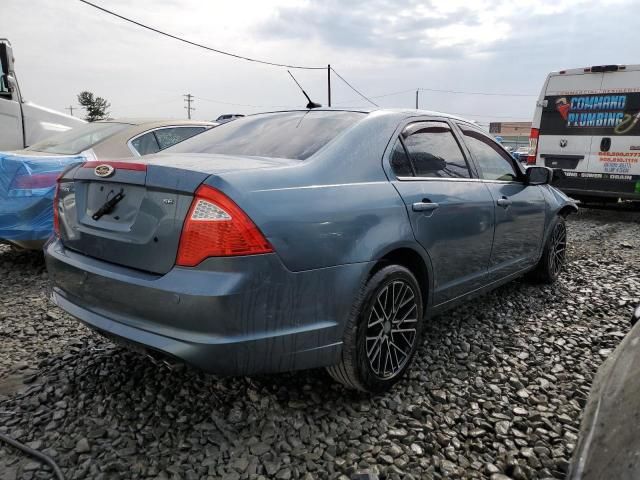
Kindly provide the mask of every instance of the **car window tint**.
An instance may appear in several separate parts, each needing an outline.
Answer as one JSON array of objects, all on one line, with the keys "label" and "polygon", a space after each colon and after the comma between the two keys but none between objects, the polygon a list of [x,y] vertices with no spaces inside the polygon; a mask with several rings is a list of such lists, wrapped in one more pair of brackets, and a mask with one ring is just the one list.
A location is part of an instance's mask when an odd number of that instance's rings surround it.
[{"label": "car window tint", "polygon": [[473,130],[460,125],[463,130],[465,141],[470,151],[477,163],[479,170],[480,178],[488,180],[514,181],[518,181],[518,176],[511,160],[506,152],[495,142],[482,133]]},{"label": "car window tint", "polygon": [[205,130],[207,127],[199,127],[195,126],[193,127],[176,127],[159,129],[155,131],[156,138],[158,142],[160,150],[170,147]]},{"label": "car window tint", "polygon": [[50,137],[27,148],[27,150],[66,155],[77,154],[82,152],[105,140],[132,125],[113,122],[95,122],[76,127],[68,131]]},{"label": "car window tint", "polygon": [[254,115],[227,122],[172,147],[170,152],[203,153],[282,158],[304,160],[311,156],[336,137],[350,128],[367,115],[365,113],[344,111],[308,110]]},{"label": "car window tint", "polygon": [[394,173],[399,177],[404,176],[414,176],[410,162],[405,150],[399,138],[395,144],[394,148],[391,155],[391,166]]},{"label": "car window tint", "polygon": [[131,143],[134,149],[141,155],[145,155],[155,153],[159,151],[160,147],[153,132],[149,132],[134,139]]},{"label": "car window tint", "polygon": [[469,178],[470,173],[464,156],[448,125],[444,123],[440,125],[436,122],[425,123],[423,128],[410,125],[407,129],[413,132],[403,140],[412,161],[417,176],[430,177]]}]

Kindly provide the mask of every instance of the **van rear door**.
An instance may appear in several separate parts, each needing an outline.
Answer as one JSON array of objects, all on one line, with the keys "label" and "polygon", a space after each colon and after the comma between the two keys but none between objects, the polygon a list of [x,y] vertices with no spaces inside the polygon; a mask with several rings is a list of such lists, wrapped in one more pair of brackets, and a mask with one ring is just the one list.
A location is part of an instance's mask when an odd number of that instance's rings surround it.
[{"label": "van rear door", "polygon": [[569,119],[573,120],[571,105],[573,97],[581,92],[596,91],[601,88],[603,73],[584,72],[582,68],[551,74],[548,79],[542,107],[538,144],[538,164],[553,168],[562,168],[569,175],[573,172],[587,172],[592,140],[592,134],[584,129],[573,127]]},{"label": "van rear door", "polygon": [[614,180],[618,182],[616,189],[624,199],[629,194],[640,193],[640,65],[628,66],[623,70],[604,72],[600,94],[603,99],[610,98],[616,98],[617,102],[610,101],[610,107],[615,117],[616,125],[604,128],[597,128],[594,132],[589,160],[589,172],[593,174],[601,174],[603,179],[613,184]]}]

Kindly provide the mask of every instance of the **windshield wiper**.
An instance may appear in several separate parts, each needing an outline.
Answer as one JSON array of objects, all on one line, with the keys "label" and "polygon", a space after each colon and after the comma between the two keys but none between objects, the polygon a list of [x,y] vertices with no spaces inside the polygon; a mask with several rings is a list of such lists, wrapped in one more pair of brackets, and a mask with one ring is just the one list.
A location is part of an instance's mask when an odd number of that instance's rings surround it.
[{"label": "windshield wiper", "polygon": [[97,222],[103,215],[111,213],[117,204],[124,198],[125,195],[122,188],[119,193],[118,193],[113,197],[105,202],[91,217]]}]

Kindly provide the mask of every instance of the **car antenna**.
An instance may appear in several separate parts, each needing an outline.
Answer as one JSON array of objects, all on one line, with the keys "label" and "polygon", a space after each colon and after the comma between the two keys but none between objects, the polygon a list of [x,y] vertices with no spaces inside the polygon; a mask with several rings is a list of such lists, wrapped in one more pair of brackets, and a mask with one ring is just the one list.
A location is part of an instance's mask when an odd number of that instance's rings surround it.
[{"label": "car antenna", "polygon": [[311,109],[318,108],[322,107],[322,105],[318,103],[312,101],[308,95],[304,90],[299,83],[291,73],[288,69],[287,71],[297,85],[300,89],[308,101],[308,103],[306,106],[307,109]]}]

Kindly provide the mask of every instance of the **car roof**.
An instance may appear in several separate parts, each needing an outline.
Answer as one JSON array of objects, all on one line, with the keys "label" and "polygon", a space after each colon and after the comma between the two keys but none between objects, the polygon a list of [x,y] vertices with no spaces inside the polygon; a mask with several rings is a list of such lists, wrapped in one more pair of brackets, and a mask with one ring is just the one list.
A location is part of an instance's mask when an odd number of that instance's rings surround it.
[{"label": "car roof", "polygon": [[122,157],[133,156],[127,143],[132,139],[149,131],[165,127],[187,127],[194,126],[213,127],[219,124],[214,122],[187,120],[169,120],[165,119],[161,120],[139,119],[115,119],[111,120],[103,121],[99,123],[117,123],[131,125],[116,133],[97,143],[92,147],[95,153],[100,157]]},{"label": "car roof", "polygon": [[261,112],[252,114],[248,114],[245,118],[257,115],[275,113],[319,111],[334,112],[351,112],[369,114],[391,115],[400,118],[437,116],[465,122],[480,127],[473,121],[457,115],[444,112],[420,109],[398,108],[332,108],[323,107],[310,110],[305,108]]},{"label": "car roof", "polygon": [[132,118],[125,117],[121,118],[118,118],[98,121],[94,123],[115,123],[128,124],[134,126],[142,126],[148,129],[166,126],[175,126],[179,125],[183,126],[192,125],[197,125],[214,126],[218,124],[210,121],[191,120],[181,119],[151,118]]}]

